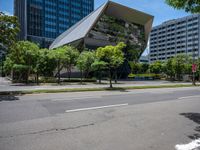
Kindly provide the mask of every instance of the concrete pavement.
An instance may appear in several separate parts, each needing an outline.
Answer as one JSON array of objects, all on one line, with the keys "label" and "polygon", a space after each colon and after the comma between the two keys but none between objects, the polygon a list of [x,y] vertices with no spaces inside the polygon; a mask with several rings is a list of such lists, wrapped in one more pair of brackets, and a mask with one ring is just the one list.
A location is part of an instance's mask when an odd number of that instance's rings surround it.
[{"label": "concrete pavement", "polygon": [[[73,150],[105,150],[112,149],[119,150],[123,149],[128,150],[173,150],[177,144],[185,144],[190,142],[195,138],[200,138],[199,126],[200,114],[200,88],[183,88],[153,89],[109,92],[108,91],[96,92],[89,92],[46,94],[37,94],[18,96],[0,96],[0,149],[5,150],[56,150],[64,150],[68,149]],[[83,109],[79,111],[67,112],[67,110],[76,110]],[[129,104],[116,107],[114,105],[120,104]],[[99,109],[94,109],[97,107],[103,107]],[[84,108],[95,108],[89,110]],[[114,106],[105,108],[104,106]]]},{"label": "concrete pavement", "polygon": [[[105,88],[109,87],[109,85],[106,80],[105,82],[104,80],[105,84],[101,84],[87,83],[83,85],[82,85],[79,83],[69,83],[66,85],[44,85],[46,84],[42,85],[39,86],[35,85],[17,84],[13,84],[5,78],[0,77],[0,92],[15,91],[21,91],[38,90],[45,90],[43,89],[49,90],[64,89],[89,88]],[[191,85],[191,83],[187,82],[173,82],[161,80],[156,80],[154,81],[119,81],[118,84],[115,84],[112,86],[117,87],[121,87],[144,86],[150,86],[167,85],[180,84],[187,85]]]}]

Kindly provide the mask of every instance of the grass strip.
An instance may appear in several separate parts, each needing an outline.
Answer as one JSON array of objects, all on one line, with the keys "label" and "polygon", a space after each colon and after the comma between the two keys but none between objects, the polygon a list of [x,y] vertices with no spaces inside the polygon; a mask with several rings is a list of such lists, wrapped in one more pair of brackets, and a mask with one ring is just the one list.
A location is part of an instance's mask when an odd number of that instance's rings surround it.
[{"label": "grass strip", "polygon": [[71,92],[78,92],[95,91],[123,91],[135,89],[145,89],[162,88],[173,88],[190,87],[199,87],[200,85],[196,85],[196,86],[188,84],[187,85],[183,84],[174,84],[172,85],[159,85],[137,86],[121,87],[105,88],[82,88],[66,89],[49,89],[33,90],[16,91],[4,91],[0,92],[0,95],[16,95],[31,94],[48,93],[54,93]]}]

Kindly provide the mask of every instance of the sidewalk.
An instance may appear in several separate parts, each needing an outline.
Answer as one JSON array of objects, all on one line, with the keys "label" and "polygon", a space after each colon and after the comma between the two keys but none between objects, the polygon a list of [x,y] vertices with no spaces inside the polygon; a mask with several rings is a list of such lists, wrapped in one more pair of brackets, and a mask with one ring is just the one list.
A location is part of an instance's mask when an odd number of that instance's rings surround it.
[{"label": "sidewalk", "polygon": [[[71,83],[64,85],[33,85],[17,84],[13,84],[5,78],[0,77],[0,92],[7,92],[18,91],[22,91],[41,90],[50,90],[69,89],[82,89],[87,88],[85,89],[101,88],[105,88],[109,87],[109,84],[104,81],[104,84],[101,84],[87,83],[83,85],[82,85],[79,83]],[[189,82],[173,82],[160,80],[157,80],[153,81],[120,81],[116,84],[113,84],[113,87],[125,88],[126,87],[152,86],[177,85],[191,85],[191,83]]]}]

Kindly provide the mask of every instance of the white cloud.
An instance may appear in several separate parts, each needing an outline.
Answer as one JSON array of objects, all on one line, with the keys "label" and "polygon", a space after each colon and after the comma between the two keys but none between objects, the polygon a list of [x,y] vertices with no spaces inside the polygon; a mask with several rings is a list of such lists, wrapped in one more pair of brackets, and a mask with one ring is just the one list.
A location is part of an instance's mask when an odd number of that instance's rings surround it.
[{"label": "white cloud", "polygon": [[3,11],[4,14],[9,16],[13,16],[10,12],[6,11]]}]

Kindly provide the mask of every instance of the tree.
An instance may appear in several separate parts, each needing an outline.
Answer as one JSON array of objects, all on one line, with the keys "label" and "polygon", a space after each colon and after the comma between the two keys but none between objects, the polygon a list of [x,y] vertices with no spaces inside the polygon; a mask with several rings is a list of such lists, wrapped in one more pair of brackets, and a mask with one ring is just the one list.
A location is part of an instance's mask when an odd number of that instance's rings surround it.
[{"label": "tree", "polygon": [[200,13],[200,1],[198,0],[166,0],[166,3],[171,6],[177,9],[182,9],[186,11],[187,12],[196,13]]},{"label": "tree", "polygon": [[4,62],[4,67],[3,65],[5,73],[7,76],[8,74],[11,75],[11,71],[14,64],[14,63],[11,59],[10,57],[6,57],[6,60]]},{"label": "tree", "polygon": [[160,61],[156,61],[151,64],[150,65],[150,71],[151,73],[160,74],[162,71],[162,63]]},{"label": "tree", "polygon": [[96,71],[97,71],[98,76],[99,80],[99,84],[101,84],[102,72],[102,71],[106,69],[107,63],[103,61],[95,60],[93,64],[91,65],[93,70]]},{"label": "tree", "polygon": [[197,62],[197,75],[198,73],[199,80],[200,82],[200,57]]},{"label": "tree", "polygon": [[61,77],[60,73],[63,68],[64,68],[66,63],[69,62],[69,58],[70,59],[68,55],[67,56],[66,48],[64,47],[58,47],[58,48],[51,50],[50,50],[49,54],[49,58],[54,59],[56,61],[57,71],[56,75],[58,78],[58,83],[60,83],[60,79]]},{"label": "tree", "polygon": [[66,50],[66,55],[68,55],[68,58],[66,62],[66,66],[68,74],[68,77],[70,81],[71,76],[71,72],[74,65],[75,67],[76,63],[76,62],[79,56],[79,51],[75,48],[71,46],[66,46],[64,47]]},{"label": "tree", "polygon": [[2,12],[0,12],[0,33],[1,31],[0,38],[0,52],[1,50],[2,57],[0,57],[0,60],[2,68],[1,72],[2,76],[4,75],[3,66],[4,65],[3,63],[5,60],[6,56],[8,52],[12,45],[13,46],[16,42],[16,37],[19,31],[20,31],[19,26],[18,20],[17,17],[13,16],[10,16],[6,15]]},{"label": "tree", "polygon": [[[37,62],[37,59],[39,55],[39,47],[34,43],[27,41],[20,41],[18,42],[12,46],[12,47],[9,54],[6,59],[6,63],[5,68],[7,68],[7,72],[9,68],[11,73],[12,70],[14,74],[16,70],[17,72],[17,76],[20,76],[24,81],[25,79],[27,83],[28,82],[28,78],[30,74],[36,66]],[[22,76],[22,72],[20,72],[20,68],[21,70],[22,68],[23,74]],[[16,78],[20,79],[19,77]],[[9,64],[11,65],[8,65]],[[9,66],[11,67],[8,67]]]},{"label": "tree", "polygon": [[6,54],[9,48],[10,50],[10,47],[16,43],[16,39],[17,35],[19,32],[20,31],[19,26],[18,20],[16,16],[10,16],[3,14],[5,13],[0,12],[0,32],[1,30],[0,39],[0,49],[4,51]]},{"label": "tree", "polygon": [[191,75],[192,73],[192,65],[193,61],[191,56],[185,55],[184,54],[185,64],[184,62],[185,68],[184,69],[184,73]]},{"label": "tree", "polygon": [[40,50],[38,46],[39,45],[37,45],[34,43],[27,41],[23,41],[18,43],[20,47],[18,48],[21,48],[23,51],[23,59],[25,63],[26,66],[27,64],[28,68],[28,72],[27,76],[29,77],[29,76],[31,72],[35,73],[34,70],[36,67],[39,54],[39,50]]},{"label": "tree", "polygon": [[174,78],[180,80],[181,80],[181,75],[184,74],[191,74],[192,72],[191,73],[192,63],[192,58],[187,55],[178,55],[172,58],[168,59],[164,66],[164,72],[169,76],[170,76],[171,81]]},{"label": "tree", "polygon": [[129,62],[129,64],[131,68],[131,72],[135,74],[137,74],[141,73],[142,66],[141,65],[141,64],[134,62]]},{"label": "tree", "polygon": [[149,64],[147,63],[143,63],[139,64],[141,65],[141,71],[140,69],[141,73],[147,73],[149,68]]},{"label": "tree", "polygon": [[173,62],[172,62],[175,73],[176,76],[178,80],[181,80],[181,75],[184,73],[185,69],[185,64],[187,63],[186,58],[184,55],[178,55],[173,58]]},{"label": "tree", "polygon": [[82,84],[83,74],[84,73],[85,73],[85,77],[88,77],[89,72],[92,70],[92,66],[90,66],[94,63],[95,57],[95,53],[90,51],[83,51],[78,58],[77,63],[76,65],[79,70],[80,70],[81,74],[81,82]]},{"label": "tree", "polygon": [[175,72],[173,64],[173,58],[169,58],[171,59],[168,59],[164,66],[165,66],[165,72],[169,77],[170,75],[170,80],[172,80],[175,75]]},{"label": "tree", "polygon": [[112,88],[112,75],[113,71],[115,71],[119,66],[123,64],[124,60],[124,55],[122,51],[123,49],[126,45],[122,42],[119,43],[115,46],[109,46],[103,47],[99,47],[96,52],[97,59],[101,60],[99,61],[103,61],[107,64],[106,68],[107,67],[109,71],[109,78],[110,84],[110,88]]},{"label": "tree", "polygon": [[45,76],[49,76],[48,77],[53,75],[53,71],[55,70],[56,66],[56,62],[53,58],[49,57],[50,50],[46,49],[40,49],[39,54],[37,59],[37,63],[35,68],[36,78],[37,83],[38,83],[38,79],[39,75]]}]

